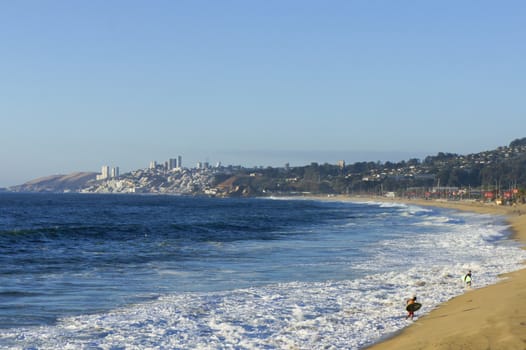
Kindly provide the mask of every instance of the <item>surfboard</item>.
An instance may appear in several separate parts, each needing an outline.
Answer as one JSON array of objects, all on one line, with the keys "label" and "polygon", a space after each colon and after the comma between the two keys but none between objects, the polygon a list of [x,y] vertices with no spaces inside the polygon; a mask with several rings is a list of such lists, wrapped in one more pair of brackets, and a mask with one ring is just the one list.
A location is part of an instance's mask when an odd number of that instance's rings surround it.
[{"label": "surfboard", "polygon": [[406,310],[409,312],[414,312],[420,309],[422,305],[419,303],[415,303],[407,305]]}]

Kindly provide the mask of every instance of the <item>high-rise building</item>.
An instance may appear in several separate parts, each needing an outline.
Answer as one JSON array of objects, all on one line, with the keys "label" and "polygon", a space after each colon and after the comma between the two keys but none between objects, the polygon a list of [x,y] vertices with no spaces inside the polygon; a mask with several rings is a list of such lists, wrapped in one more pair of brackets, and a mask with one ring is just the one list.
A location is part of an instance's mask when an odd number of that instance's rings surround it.
[{"label": "high-rise building", "polygon": [[177,159],[177,168],[182,168],[182,156],[179,155]]},{"label": "high-rise building", "polygon": [[177,168],[177,159],[174,158],[170,158],[169,161],[169,170],[171,170]]},{"label": "high-rise building", "polygon": [[110,171],[110,167],[105,165],[106,166],[102,166],[101,170],[101,174],[97,175],[96,178],[98,180],[106,180],[112,178],[118,178],[120,174],[119,169],[119,167],[115,167],[111,168],[111,174]]},{"label": "high-rise building", "polygon": [[109,166],[105,166],[107,165],[103,166],[102,166],[101,170],[101,174],[96,177],[97,180],[104,180],[108,178],[109,178],[110,170]]},{"label": "high-rise building", "polygon": [[155,169],[157,166],[157,162],[155,161],[151,161],[149,165],[149,169]]},{"label": "high-rise building", "polygon": [[108,166],[103,166],[101,170],[102,177],[105,179],[109,177],[110,171],[110,167]]}]

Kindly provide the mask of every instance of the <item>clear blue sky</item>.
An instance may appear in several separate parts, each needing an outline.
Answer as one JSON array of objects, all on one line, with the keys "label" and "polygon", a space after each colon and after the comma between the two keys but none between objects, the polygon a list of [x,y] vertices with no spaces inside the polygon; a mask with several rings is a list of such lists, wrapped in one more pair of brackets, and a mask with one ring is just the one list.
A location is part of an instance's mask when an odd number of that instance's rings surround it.
[{"label": "clear blue sky", "polygon": [[18,1],[0,2],[0,187],[19,184],[36,177],[80,171],[100,171],[101,165],[120,166],[122,172],[147,167],[149,162],[182,155],[185,166],[193,166],[198,161],[227,164],[283,166],[287,162],[294,166],[318,162],[395,161],[444,152],[464,154],[492,149],[526,135],[526,44],[526,1],[289,1],[285,0],[233,1],[105,1]]}]

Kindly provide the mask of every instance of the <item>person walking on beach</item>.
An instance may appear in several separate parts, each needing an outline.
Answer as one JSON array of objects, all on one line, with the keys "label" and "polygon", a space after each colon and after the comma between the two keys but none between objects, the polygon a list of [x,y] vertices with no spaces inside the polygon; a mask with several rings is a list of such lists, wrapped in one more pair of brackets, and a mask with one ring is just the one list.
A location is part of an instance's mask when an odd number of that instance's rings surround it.
[{"label": "person walking on beach", "polygon": [[472,280],[472,273],[470,269],[467,274],[464,276],[464,280],[466,287],[467,288],[471,288]]},{"label": "person walking on beach", "polygon": [[408,307],[411,305],[416,303],[416,299],[417,299],[416,295],[413,295],[412,298],[406,300],[406,309],[408,313],[407,317],[406,315],[406,321],[409,317],[412,321],[413,319],[415,310],[411,307]]}]

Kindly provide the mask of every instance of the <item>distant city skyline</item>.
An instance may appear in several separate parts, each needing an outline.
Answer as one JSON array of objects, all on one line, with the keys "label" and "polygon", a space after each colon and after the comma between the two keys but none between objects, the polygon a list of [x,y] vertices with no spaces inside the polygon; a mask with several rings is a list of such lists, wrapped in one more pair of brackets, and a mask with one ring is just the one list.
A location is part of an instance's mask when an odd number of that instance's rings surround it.
[{"label": "distant city skyline", "polygon": [[526,3],[519,1],[438,2],[382,1],[280,1],[178,2],[161,0],[149,3],[123,0],[78,2],[44,1],[4,2],[0,8],[0,128],[0,187],[17,185],[39,177],[82,171],[98,172],[103,164],[118,165],[121,173],[147,166],[151,160],[164,161],[182,154],[186,166],[202,162],[252,166],[299,166],[317,162],[398,161],[446,152],[466,155],[507,145],[514,139],[524,137],[526,74],[525,25]]},{"label": "distant city skyline", "polygon": [[[206,161],[198,158],[194,161],[181,165],[182,156],[178,156],[175,167],[192,168],[200,168],[199,164],[210,164],[212,167],[219,163],[223,166],[242,166],[247,168],[258,167],[285,167],[287,164],[292,167],[306,166],[312,163],[338,165],[341,161],[348,165],[358,162],[387,162],[385,161],[397,162],[416,158],[420,160],[429,155],[435,154],[418,154],[410,152],[406,153],[402,152],[369,152],[315,151],[271,152],[255,151],[253,152],[246,151],[242,152],[226,152],[222,157],[228,161],[216,160],[210,161],[210,157],[205,157]],[[98,169],[76,169],[60,172],[52,172],[38,176],[29,178],[21,182],[0,187],[7,187],[22,184],[26,182],[37,178],[60,174],[65,175],[76,172],[91,172],[98,173],[97,179],[106,179],[119,176],[121,174],[141,169],[151,168],[168,164],[170,169],[172,168],[171,161],[176,160],[172,158],[165,160],[153,160],[145,164],[139,164],[136,166],[128,166],[123,172],[118,160],[115,161],[112,166],[98,164]],[[254,156],[253,160],[248,160],[244,162],[229,162],[228,159],[250,159]],[[259,164],[255,159],[261,160]]]}]

